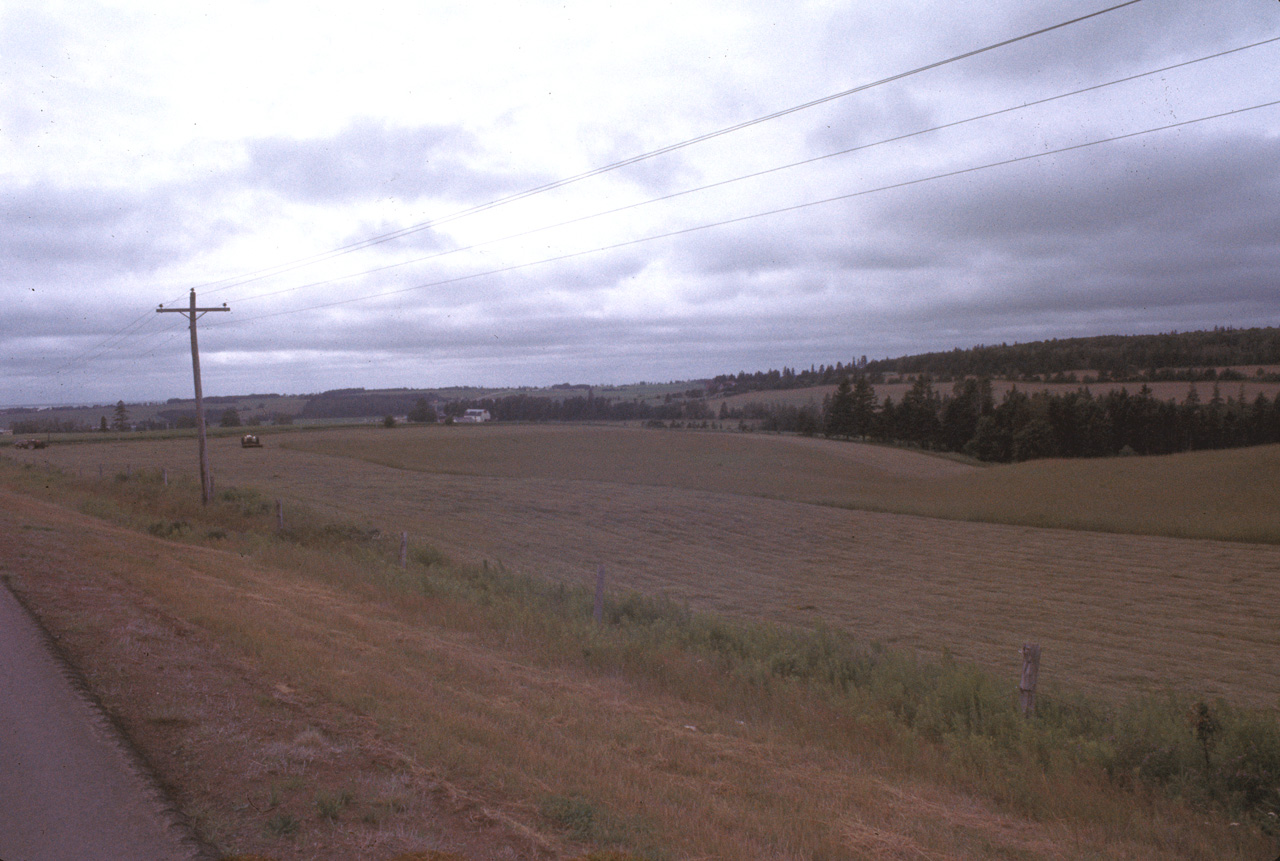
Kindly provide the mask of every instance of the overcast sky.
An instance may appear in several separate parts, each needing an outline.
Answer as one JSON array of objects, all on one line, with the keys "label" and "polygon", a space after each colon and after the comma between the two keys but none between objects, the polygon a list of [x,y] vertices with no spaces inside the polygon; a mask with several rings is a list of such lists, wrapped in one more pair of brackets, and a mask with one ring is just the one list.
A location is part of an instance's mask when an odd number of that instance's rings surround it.
[{"label": "overcast sky", "polygon": [[[154,313],[159,304],[229,305],[199,322],[205,393],[314,392],[330,388],[661,381],[1042,338],[1268,325],[1280,322],[1280,105],[1062,152],[1056,151],[1280,100],[1280,41],[1026,108],[1021,106],[1280,36],[1277,0],[1144,0],[1101,16],[484,211],[451,218],[481,205],[1104,9],[1121,0],[996,0],[976,7],[941,0],[678,2],[60,2],[6,2],[0,8],[0,404],[103,403],[191,396],[189,336],[183,315]],[[417,225],[423,229],[324,260],[316,256]]]}]

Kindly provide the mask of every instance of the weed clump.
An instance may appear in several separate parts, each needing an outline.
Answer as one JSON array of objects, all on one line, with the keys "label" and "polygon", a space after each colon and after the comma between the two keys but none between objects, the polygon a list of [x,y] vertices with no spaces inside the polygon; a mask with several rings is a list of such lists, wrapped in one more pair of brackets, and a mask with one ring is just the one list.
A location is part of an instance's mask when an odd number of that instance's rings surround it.
[{"label": "weed clump", "polygon": [[282,813],[272,817],[266,824],[266,829],[269,834],[275,837],[288,837],[298,832],[299,824],[296,818],[291,815]]},{"label": "weed clump", "polygon": [[340,812],[354,800],[354,795],[348,790],[344,789],[337,793],[319,793],[315,799],[315,806],[320,817],[332,821],[337,819]]},{"label": "weed clump", "polygon": [[566,796],[552,795],[544,798],[539,805],[539,813],[550,823],[565,832],[567,837],[576,842],[585,843],[623,845],[633,842],[638,829],[630,826],[601,807],[578,796]]},{"label": "weed clump", "polygon": [[272,504],[257,491],[253,489],[237,488],[228,488],[217,493],[216,499],[225,506],[236,510],[243,518],[250,518],[266,514],[271,510]]},{"label": "weed clump", "polygon": [[182,520],[175,520],[171,521],[154,521],[147,526],[147,532],[152,535],[159,537],[166,538],[185,535],[191,532],[191,528],[190,524]]}]

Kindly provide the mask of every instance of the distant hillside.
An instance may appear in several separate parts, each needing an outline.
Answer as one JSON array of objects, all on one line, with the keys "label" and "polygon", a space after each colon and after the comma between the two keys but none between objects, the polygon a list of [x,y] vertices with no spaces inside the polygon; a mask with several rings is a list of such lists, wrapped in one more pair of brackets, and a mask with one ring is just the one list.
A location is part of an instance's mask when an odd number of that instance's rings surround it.
[{"label": "distant hillside", "polygon": [[[867,363],[868,372],[908,374],[926,373],[938,377],[984,376],[1007,378],[1064,374],[1090,369],[1103,379],[1135,381],[1162,378],[1159,371],[1182,371],[1218,369],[1223,367],[1272,365],[1280,363],[1280,328],[1233,329],[1216,327],[1210,331],[1124,336],[1104,336],[1032,342],[1025,344],[980,345],[966,350],[922,354]],[[1193,379],[1212,379],[1200,373]]]},{"label": "distant hillside", "polygon": [[[208,423],[218,425],[229,412],[235,410],[235,419],[245,425],[363,419],[412,415],[421,401],[444,414],[458,415],[471,406],[486,408],[509,420],[559,420],[615,418],[693,418],[690,410],[680,405],[686,401],[699,399],[705,393],[705,381],[640,382],[621,385],[558,384],[546,387],[493,388],[460,386],[431,389],[381,389],[345,388],[304,395],[259,394],[204,397]],[[0,409],[0,428],[11,428],[17,433],[65,433],[97,431],[103,422],[114,423],[116,405],[108,405],[44,408],[18,407]],[[123,404],[127,430],[154,430],[195,426],[195,404],[191,398],[172,398],[165,402]],[[601,409],[611,404],[606,416],[600,415]]]},{"label": "distant hillside", "polygon": [[1208,331],[1125,336],[1115,335],[1041,341],[1019,344],[981,345],[969,348],[869,361],[864,357],[847,365],[841,363],[802,370],[788,368],[716,376],[710,387],[712,391],[729,393],[829,385],[854,372],[867,374],[874,382],[882,382],[887,375],[928,375],[940,381],[977,377],[1048,382],[1083,382],[1238,381],[1246,379],[1280,381],[1280,327],[1244,329],[1218,328]]}]

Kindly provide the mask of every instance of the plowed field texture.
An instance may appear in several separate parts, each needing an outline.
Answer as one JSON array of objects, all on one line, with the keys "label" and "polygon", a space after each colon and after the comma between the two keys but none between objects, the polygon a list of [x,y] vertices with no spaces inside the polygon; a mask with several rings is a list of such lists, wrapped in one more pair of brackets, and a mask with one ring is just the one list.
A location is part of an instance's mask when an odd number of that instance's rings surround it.
[{"label": "plowed field texture", "polygon": [[[5,452],[7,579],[50,627],[68,626],[68,651],[111,691],[157,688],[122,676],[148,632],[170,626],[187,643],[206,636],[241,681],[262,676],[260,693],[244,693],[246,715],[288,692],[342,713],[282,754],[257,757],[241,799],[189,787],[179,793],[217,846],[289,857],[323,857],[324,836],[343,822],[373,848],[411,849],[417,789],[371,789],[375,776],[351,777],[350,787],[306,783],[337,752],[380,745],[410,765],[371,769],[384,784],[429,779],[437,795],[473,799],[487,830],[459,847],[506,857],[561,857],[609,846],[645,858],[1246,858],[1273,851],[1265,815],[1231,826],[1223,793],[1196,790],[1187,764],[1150,780],[1151,760],[1063,750],[1020,718],[976,743],[967,732],[990,723],[987,695],[1016,697],[1022,643],[1040,643],[1039,703],[1085,725],[1139,701],[1178,704],[1149,720],[1167,723],[1208,771],[1229,733],[1187,703],[1270,722],[1280,696],[1280,448],[982,467],[902,449],[783,436],[612,427],[491,425],[340,429],[273,434],[252,450],[227,437],[210,440],[217,499],[203,512],[196,501],[194,439],[114,441]],[[827,671],[830,637],[891,658],[903,675],[901,703],[885,684],[873,709],[848,705],[856,671]],[[250,747],[253,728],[212,730],[208,708],[168,702],[121,721],[169,752],[174,728]],[[938,666],[961,715],[930,724],[905,691]],[[133,621],[77,617],[67,591],[88,581],[97,595],[133,596]],[[581,606],[582,626],[567,633],[523,613],[522,604]],[[591,624],[591,591],[601,570],[610,601],[603,626]],[[774,644],[764,659],[721,632],[722,623]],[[347,722],[367,721],[378,741],[336,742]],[[610,625],[647,620],[641,640],[615,640]],[[120,692],[118,709],[144,708]]]}]

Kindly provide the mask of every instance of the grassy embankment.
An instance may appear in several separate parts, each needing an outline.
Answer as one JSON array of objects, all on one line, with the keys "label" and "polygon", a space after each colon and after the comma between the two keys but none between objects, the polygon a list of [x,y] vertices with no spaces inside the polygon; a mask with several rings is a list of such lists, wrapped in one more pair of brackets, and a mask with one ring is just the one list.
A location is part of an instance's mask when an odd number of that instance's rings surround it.
[{"label": "grassy embankment", "polygon": [[[608,602],[604,626],[593,625],[586,592],[483,567],[452,564],[430,547],[417,547],[407,569],[367,529],[326,522],[294,509],[289,530],[277,534],[269,503],[251,490],[222,490],[215,505],[201,510],[189,484],[163,488],[154,472],[87,480],[4,463],[5,484],[184,545],[192,575],[177,584],[141,561],[128,575],[158,603],[293,681],[374,719],[422,758],[531,819],[586,844],[622,847],[645,857],[944,857],[1251,858],[1266,850],[1280,767],[1280,735],[1271,716],[1209,702],[1204,722],[1192,701],[1155,697],[1118,706],[1059,696],[1029,722],[1017,715],[1013,687],[960,662],[927,663],[822,629],[810,633],[701,615],[667,602],[622,595]],[[1229,816],[1244,817],[1245,827],[1230,827]]]}]

